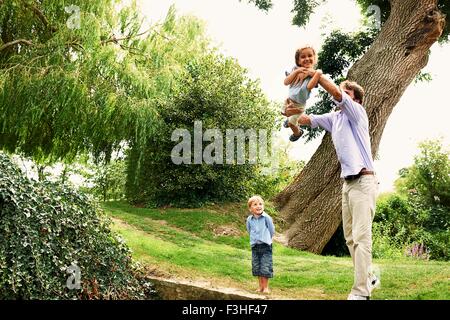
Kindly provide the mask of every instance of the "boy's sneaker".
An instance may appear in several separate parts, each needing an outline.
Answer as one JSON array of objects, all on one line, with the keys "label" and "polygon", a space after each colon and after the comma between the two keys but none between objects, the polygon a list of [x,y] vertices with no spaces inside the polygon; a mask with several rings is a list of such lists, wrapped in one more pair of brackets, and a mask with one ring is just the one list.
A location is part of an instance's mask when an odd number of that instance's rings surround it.
[{"label": "boy's sneaker", "polygon": [[290,141],[294,142],[300,139],[300,136],[301,138],[304,132],[303,129],[299,128],[300,130],[300,134],[299,136],[295,136],[293,133],[289,138]]},{"label": "boy's sneaker", "polygon": [[289,119],[286,119],[283,123],[283,127],[285,128],[289,128],[289,124],[288,126],[289,122]]}]

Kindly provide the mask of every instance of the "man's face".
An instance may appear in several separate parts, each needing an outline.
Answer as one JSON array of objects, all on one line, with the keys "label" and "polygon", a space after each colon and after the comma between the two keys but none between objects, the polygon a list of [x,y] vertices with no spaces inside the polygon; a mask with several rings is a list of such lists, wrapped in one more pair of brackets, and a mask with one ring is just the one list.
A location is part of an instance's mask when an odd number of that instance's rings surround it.
[{"label": "man's face", "polygon": [[345,86],[341,84],[340,86],[341,90],[345,92],[348,96],[349,95],[352,100],[359,103],[361,102],[357,99],[355,99],[354,90],[346,88]]}]

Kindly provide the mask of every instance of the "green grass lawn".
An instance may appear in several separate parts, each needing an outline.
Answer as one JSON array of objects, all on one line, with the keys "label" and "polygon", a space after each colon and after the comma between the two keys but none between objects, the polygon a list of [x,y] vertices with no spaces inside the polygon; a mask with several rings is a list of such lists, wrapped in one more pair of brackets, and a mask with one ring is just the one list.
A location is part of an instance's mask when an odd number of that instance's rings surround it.
[{"label": "green grass lawn", "polygon": [[[195,280],[206,280],[218,286],[225,286],[253,292],[257,287],[257,281],[251,274],[251,253],[248,236],[245,229],[245,221],[247,214],[246,206],[232,205],[211,207],[204,209],[157,209],[137,208],[121,202],[109,202],[102,205],[114,222],[113,229],[123,237],[132,251],[135,259],[167,276]],[[286,247],[278,243],[274,243],[274,277],[269,284],[272,291],[272,298],[279,299],[345,299],[352,285],[353,279],[353,271],[350,257],[334,257],[317,255]],[[381,271],[381,287],[373,292],[372,299],[450,299],[450,263],[405,258],[395,260],[374,259],[373,264]],[[222,234],[224,225],[229,234]]]}]

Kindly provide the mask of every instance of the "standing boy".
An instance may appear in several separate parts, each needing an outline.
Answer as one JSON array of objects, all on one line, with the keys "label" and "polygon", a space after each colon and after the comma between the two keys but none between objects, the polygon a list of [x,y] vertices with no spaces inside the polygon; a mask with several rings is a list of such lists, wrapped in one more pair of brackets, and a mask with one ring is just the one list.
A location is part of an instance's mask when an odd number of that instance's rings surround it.
[{"label": "standing boy", "polygon": [[250,235],[250,242],[252,250],[252,272],[253,276],[257,276],[259,280],[259,287],[258,291],[264,293],[269,293],[268,284],[268,280],[273,277],[272,243],[272,238],[275,231],[272,219],[268,214],[264,212],[264,200],[259,196],[253,196],[248,201],[248,205],[251,215],[248,216],[246,223],[247,230]]}]

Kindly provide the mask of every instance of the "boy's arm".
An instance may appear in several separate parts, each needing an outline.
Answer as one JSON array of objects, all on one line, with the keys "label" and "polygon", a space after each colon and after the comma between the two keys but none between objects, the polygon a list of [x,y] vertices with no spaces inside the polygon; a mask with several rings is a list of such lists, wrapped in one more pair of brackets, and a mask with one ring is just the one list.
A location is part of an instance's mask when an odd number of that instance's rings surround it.
[{"label": "boy's arm", "polygon": [[249,218],[247,218],[246,223],[246,227],[249,234],[250,232],[250,227]]},{"label": "boy's arm", "polygon": [[319,82],[320,79],[322,74],[322,70],[319,69],[315,71],[314,75],[311,79],[307,85],[308,92],[309,91],[310,91],[315,87],[316,87]]},{"label": "boy's arm", "polygon": [[269,218],[268,221],[268,226],[269,232],[272,238],[274,236],[275,230],[272,218],[271,217],[267,217]]}]

